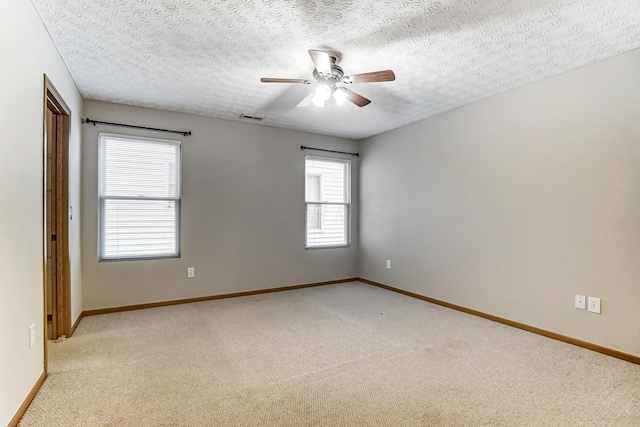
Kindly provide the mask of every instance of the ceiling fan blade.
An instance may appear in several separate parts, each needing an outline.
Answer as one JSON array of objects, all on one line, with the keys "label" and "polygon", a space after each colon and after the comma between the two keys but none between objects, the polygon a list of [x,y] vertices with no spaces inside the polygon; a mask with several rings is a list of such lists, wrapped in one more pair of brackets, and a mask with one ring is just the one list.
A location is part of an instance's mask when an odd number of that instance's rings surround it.
[{"label": "ceiling fan blade", "polygon": [[365,83],[376,82],[395,81],[395,73],[391,70],[382,70],[384,71],[379,71],[346,76],[343,79],[343,83],[349,84],[356,83]]},{"label": "ceiling fan blade", "polygon": [[318,73],[323,76],[330,76],[332,72],[331,69],[331,64],[332,62],[330,54],[324,51],[312,49],[310,48],[309,53]]},{"label": "ceiling fan blade", "polygon": [[367,105],[371,102],[370,100],[360,95],[355,92],[350,90],[351,89],[343,88],[346,90],[347,94],[347,99],[359,107],[363,107]]},{"label": "ceiling fan blade", "polygon": [[260,80],[261,82],[276,83],[295,83],[308,84],[312,84],[313,82],[309,80],[305,79],[298,79],[276,78],[261,78]]},{"label": "ceiling fan blade", "polygon": [[298,107],[305,107],[309,106],[312,102],[312,99],[315,95],[315,91],[313,91],[308,95],[301,101],[295,106]]}]

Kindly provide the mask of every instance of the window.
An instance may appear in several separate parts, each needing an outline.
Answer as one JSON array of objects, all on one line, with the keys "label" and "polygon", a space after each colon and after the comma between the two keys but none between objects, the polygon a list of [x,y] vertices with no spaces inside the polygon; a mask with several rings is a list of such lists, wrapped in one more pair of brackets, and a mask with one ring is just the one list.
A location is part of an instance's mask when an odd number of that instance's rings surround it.
[{"label": "window", "polygon": [[179,236],[180,210],[181,141],[152,139],[101,133],[99,139],[99,260],[141,259],[179,257],[180,253],[180,240]]},{"label": "window", "polygon": [[343,247],[349,245],[350,191],[350,162],[346,160],[334,159],[306,156],[305,161],[305,193],[306,215],[306,248]]}]

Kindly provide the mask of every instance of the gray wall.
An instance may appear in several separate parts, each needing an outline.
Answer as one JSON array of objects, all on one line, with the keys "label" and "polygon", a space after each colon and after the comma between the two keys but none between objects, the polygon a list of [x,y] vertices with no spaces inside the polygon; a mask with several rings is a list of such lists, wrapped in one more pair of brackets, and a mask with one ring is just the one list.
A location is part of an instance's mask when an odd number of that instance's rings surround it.
[{"label": "gray wall", "polygon": [[[44,370],[44,233],[43,200],[45,187],[43,177],[44,146],[43,142],[44,76],[45,72],[71,110],[69,161],[69,203],[74,209],[74,217],[69,223],[69,245],[72,315],[73,323],[82,311],[81,301],[79,204],[80,192],[80,118],[82,110],[82,98],[32,4],[29,0],[15,0],[3,5],[0,21],[0,89],[2,100],[0,104],[0,192],[2,199],[0,206],[0,334],[0,426],[7,425],[18,410]],[[35,323],[36,344],[29,348],[29,327]]]},{"label": "gray wall", "polygon": [[[640,49],[362,141],[361,175],[360,274],[364,278],[640,356],[640,176]],[[574,293],[602,298],[601,316],[573,308]],[[392,260],[392,270],[385,270],[386,259]]]},{"label": "gray wall", "polygon": [[[113,262],[97,262],[97,138],[100,131],[173,139],[171,135],[113,127],[83,125],[82,198],[83,303],[86,310],[254,290],[355,277],[357,273],[357,250],[358,234],[357,221],[353,221],[351,248],[304,250],[304,155],[317,152],[300,151],[300,145],[347,151],[357,150],[357,145],[354,141],[283,129],[93,101],[85,101],[84,116],[99,120],[139,124],[143,126],[192,130],[193,136],[182,138],[182,257],[177,259]],[[354,212],[358,210],[358,158],[347,156],[352,162]],[[186,279],[186,267],[195,267],[196,278]]]}]

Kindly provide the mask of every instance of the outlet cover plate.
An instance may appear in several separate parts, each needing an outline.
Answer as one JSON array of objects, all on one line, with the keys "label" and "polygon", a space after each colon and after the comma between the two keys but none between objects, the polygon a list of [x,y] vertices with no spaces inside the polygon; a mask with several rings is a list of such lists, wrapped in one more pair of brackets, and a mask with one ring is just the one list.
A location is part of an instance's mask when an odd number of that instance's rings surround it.
[{"label": "outlet cover plate", "polygon": [[194,278],[195,276],[195,268],[193,267],[189,267],[187,270],[187,277],[190,278]]},{"label": "outlet cover plate", "polygon": [[390,270],[391,268],[391,260],[387,260],[386,263],[386,268]]},{"label": "outlet cover plate", "polygon": [[583,295],[577,295],[576,293],[575,298],[575,308],[580,309],[586,309],[586,297]]},{"label": "outlet cover plate", "polygon": [[599,314],[601,313],[601,300],[600,298],[592,297],[588,297],[588,311],[591,312]]}]

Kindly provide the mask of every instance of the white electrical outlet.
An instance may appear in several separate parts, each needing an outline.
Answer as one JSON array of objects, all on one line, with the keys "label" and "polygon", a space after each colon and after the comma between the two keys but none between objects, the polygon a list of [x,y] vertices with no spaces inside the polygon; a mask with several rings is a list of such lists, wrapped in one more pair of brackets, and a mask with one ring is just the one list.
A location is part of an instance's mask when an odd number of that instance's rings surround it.
[{"label": "white electrical outlet", "polygon": [[575,298],[575,308],[580,309],[586,309],[586,297],[583,295],[577,295],[576,293]]},{"label": "white electrical outlet", "polygon": [[588,297],[588,311],[591,312],[599,314],[601,313],[601,300],[600,298],[592,297]]},{"label": "white electrical outlet", "polygon": [[36,343],[36,335],[35,324],[31,324],[29,328],[29,346],[30,348],[34,346]]},{"label": "white electrical outlet", "polygon": [[190,278],[194,278],[195,276],[195,268],[193,267],[189,267],[187,270],[187,277]]},{"label": "white electrical outlet", "polygon": [[391,268],[391,260],[387,260],[386,263],[386,268],[390,270]]}]

